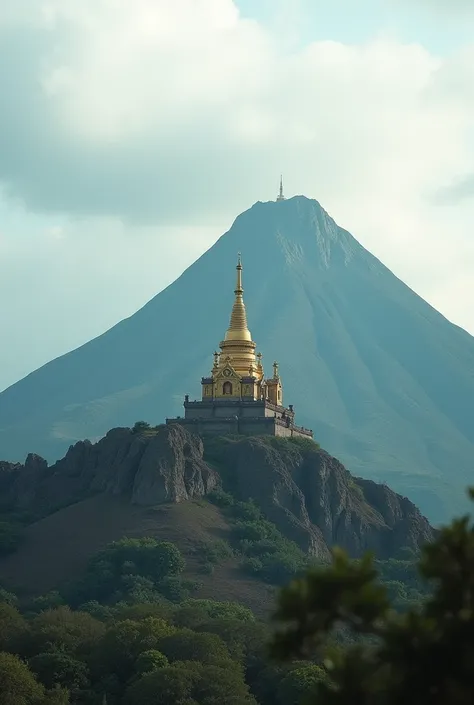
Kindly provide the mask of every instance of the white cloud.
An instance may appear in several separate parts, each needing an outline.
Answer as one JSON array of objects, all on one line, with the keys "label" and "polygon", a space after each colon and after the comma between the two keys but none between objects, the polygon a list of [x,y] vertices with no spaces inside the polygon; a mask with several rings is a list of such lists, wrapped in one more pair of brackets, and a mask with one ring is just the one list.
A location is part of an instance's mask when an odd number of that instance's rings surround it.
[{"label": "white cloud", "polygon": [[[0,90],[3,98],[0,119],[0,176],[8,190],[35,212],[50,213],[49,236],[56,260],[69,273],[65,279],[80,285],[79,275],[60,257],[78,257],[77,247],[88,260],[82,262],[92,277],[90,260],[98,256],[97,284],[106,265],[100,253],[110,248],[108,260],[112,269],[126,265],[98,223],[111,222],[128,260],[132,239],[154,230],[153,251],[159,260],[170,227],[210,226],[215,234],[252,202],[275,197],[278,175],[283,171],[288,191],[316,197],[336,218],[408,283],[457,321],[474,331],[472,292],[465,294],[461,303],[458,282],[473,276],[472,237],[474,213],[470,205],[436,204],[437,192],[474,170],[472,48],[441,59],[419,44],[406,44],[382,33],[364,45],[324,41],[297,48],[283,43],[269,29],[242,17],[231,0],[48,0],[17,0],[14,9],[0,8]],[[53,232],[61,220],[57,215],[92,219],[79,227]],[[149,258],[137,265],[136,276],[152,271]],[[124,304],[136,281],[131,275],[129,288],[122,286]],[[95,238],[101,251],[87,250]]]},{"label": "white cloud", "polygon": [[[15,85],[11,82],[12,69],[4,73],[2,92],[11,108],[0,119],[6,155],[0,166],[5,182],[34,209],[118,216],[138,220],[179,222],[183,217],[209,219],[210,214],[226,214],[262,195],[262,185],[282,169],[323,195],[331,189],[342,202],[357,182],[362,188],[380,186],[381,173],[396,191],[435,186],[437,180],[469,166],[463,145],[470,118],[457,95],[445,96],[467,85],[469,57],[461,57],[451,69],[418,45],[405,45],[381,37],[364,46],[349,46],[329,40],[286,54],[268,31],[252,21],[241,19],[231,0],[135,0],[85,0],[81,3],[52,1],[46,6],[48,22],[39,22],[33,35],[20,23],[5,34],[14,44],[18,66]],[[466,71],[458,88],[446,85],[460,70]]]}]

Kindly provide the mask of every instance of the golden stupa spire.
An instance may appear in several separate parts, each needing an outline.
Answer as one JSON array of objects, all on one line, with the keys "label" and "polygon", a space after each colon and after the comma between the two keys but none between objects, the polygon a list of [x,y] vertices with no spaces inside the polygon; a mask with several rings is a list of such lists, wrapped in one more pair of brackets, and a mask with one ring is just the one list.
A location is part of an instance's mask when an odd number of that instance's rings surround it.
[{"label": "golden stupa spire", "polygon": [[236,270],[237,270],[236,287],[234,291],[235,298],[231,314],[229,327],[225,336],[225,341],[233,340],[252,341],[251,334],[248,328],[245,305],[243,301],[242,274],[242,269],[241,256],[239,252]]}]

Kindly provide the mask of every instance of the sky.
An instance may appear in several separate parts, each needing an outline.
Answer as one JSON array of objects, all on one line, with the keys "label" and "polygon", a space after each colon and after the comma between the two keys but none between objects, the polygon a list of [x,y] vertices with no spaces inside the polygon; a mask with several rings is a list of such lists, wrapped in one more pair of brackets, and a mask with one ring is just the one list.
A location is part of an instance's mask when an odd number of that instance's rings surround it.
[{"label": "sky", "polygon": [[17,0],[0,5],[0,391],[46,362],[88,341],[132,313],[170,283],[229,228],[237,215],[257,201],[274,199],[283,172],[286,195],[302,194],[316,198],[334,218],[413,289],[455,323],[474,334],[474,2],[468,0],[204,0]]}]

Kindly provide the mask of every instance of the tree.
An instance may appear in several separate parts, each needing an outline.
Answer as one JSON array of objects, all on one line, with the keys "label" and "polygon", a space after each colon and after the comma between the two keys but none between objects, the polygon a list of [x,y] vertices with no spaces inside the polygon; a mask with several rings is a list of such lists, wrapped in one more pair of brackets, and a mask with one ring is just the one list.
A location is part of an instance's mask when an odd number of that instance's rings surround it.
[{"label": "tree", "polygon": [[69,705],[70,703],[69,691],[67,689],[60,686],[57,686],[52,689],[46,692],[45,696],[40,705]]},{"label": "tree", "polygon": [[134,621],[141,621],[150,617],[154,617],[162,619],[167,622],[171,621],[172,611],[171,607],[166,604],[158,603],[152,602],[154,603],[132,604],[134,605],[124,604],[117,606],[114,612],[116,620],[121,621],[128,619]]},{"label": "tree", "polygon": [[170,666],[145,675],[127,688],[124,698],[124,705],[170,705],[170,703],[181,703],[189,700],[193,685],[200,678],[196,670]]},{"label": "tree", "polygon": [[168,660],[164,654],[157,650],[152,649],[141,653],[136,660],[135,667],[136,673],[141,676],[147,673],[150,673],[162,668],[167,667],[169,664]]},{"label": "tree", "polygon": [[226,664],[232,668],[233,664],[230,658],[228,650],[223,641],[217,635],[208,633],[197,633],[187,629],[181,629],[175,633],[162,639],[159,644],[159,648],[170,661],[194,661],[206,664]]},{"label": "tree", "polygon": [[248,608],[238,603],[229,601],[227,602],[216,601],[207,599],[188,599],[175,611],[175,622],[181,626],[187,626],[191,627],[196,624],[213,619],[233,619],[244,622],[256,622],[255,617],[252,611]]},{"label": "tree", "polygon": [[16,595],[14,593],[10,592],[5,589],[0,587],[0,603],[6,603],[14,607],[16,607],[18,603],[18,599]]},{"label": "tree", "polygon": [[103,638],[97,645],[92,659],[97,669],[104,673],[114,673],[123,682],[132,676],[135,668],[135,662],[142,652],[154,649],[159,650],[159,645],[163,639],[174,632],[175,628],[159,618],[149,617],[140,621],[125,620],[111,626],[107,631]]},{"label": "tree", "polygon": [[250,659],[264,655],[266,661],[267,644],[269,635],[269,631],[266,625],[260,622],[241,621],[237,619],[214,619],[202,623],[194,627],[195,631],[215,634],[220,637],[227,647],[232,658],[248,665]]},{"label": "tree", "polygon": [[150,430],[151,427],[149,423],[144,421],[136,421],[132,429],[132,433],[134,434],[138,434],[143,433]]},{"label": "tree", "polygon": [[5,602],[0,602],[0,649],[9,650],[10,647],[16,647],[19,641],[28,629],[28,625],[15,607]]},{"label": "tree", "polygon": [[185,562],[178,548],[170,542],[165,541],[161,542],[149,537],[141,538],[124,538],[111,544],[93,558],[89,568],[93,573],[95,568],[109,571],[115,577],[134,574],[150,578],[156,582],[170,575],[178,575],[184,570]]},{"label": "tree", "polygon": [[44,690],[42,685],[38,683],[26,664],[15,655],[3,652],[0,652],[0,705],[38,705],[44,697]]},{"label": "tree", "polygon": [[60,651],[52,651],[54,652],[41,653],[29,659],[28,664],[31,670],[37,677],[47,688],[51,689],[57,686],[63,686],[72,691],[84,688],[88,685],[88,670],[85,663],[74,658],[68,654]]},{"label": "tree", "polygon": [[240,672],[209,665],[205,666],[198,663],[183,663],[161,669],[145,675],[127,689],[124,701],[125,705],[168,705],[172,703],[195,703],[205,705],[255,705],[255,700],[249,695],[247,687]]},{"label": "tree", "polygon": [[105,627],[103,623],[95,619],[89,614],[72,610],[68,607],[58,607],[41,613],[31,621],[31,632],[24,641],[23,653],[29,656],[51,650],[53,648],[71,653],[89,653],[92,647],[101,637],[105,631]]},{"label": "tree", "polygon": [[160,595],[156,592],[154,582],[151,580],[140,575],[133,574],[129,575],[124,575],[120,578],[118,591],[112,597],[112,602],[125,602],[131,604],[136,604],[151,603],[160,599]]},{"label": "tree", "polygon": [[[379,583],[372,557],[368,554],[359,562],[350,561],[342,550],[334,550],[332,565],[326,569],[313,569],[303,578],[292,583],[281,592],[276,618],[284,625],[276,635],[273,644],[273,653],[284,660],[294,656],[319,656],[327,671],[327,677],[318,683],[313,701],[321,705],[465,705],[474,703],[474,526],[469,516],[463,516],[441,530],[434,541],[422,550],[419,568],[422,578],[430,582],[432,590],[418,608],[410,608],[403,614],[396,613],[391,607],[385,587]],[[330,636],[337,624],[343,624],[357,638],[354,644],[341,649],[330,647]]]},{"label": "tree", "polygon": [[237,670],[232,670],[212,665],[199,667],[198,673],[199,677],[195,682],[191,694],[192,698],[199,703],[213,703],[221,705],[240,705],[244,703],[257,705],[253,697],[249,696],[249,690],[244,680],[241,672]]},{"label": "tree", "polygon": [[309,664],[304,666],[290,670],[288,674],[283,678],[279,684],[277,694],[279,705],[298,705],[303,702],[307,702],[309,697],[316,693],[318,685],[322,682],[327,681],[327,675],[325,670],[319,666],[313,664]]},{"label": "tree", "polygon": [[49,609],[54,609],[61,606],[64,606],[65,602],[59,591],[51,591],[45,595],[41,595],[31,600],[25,608],[29,612],[39,613]]}]

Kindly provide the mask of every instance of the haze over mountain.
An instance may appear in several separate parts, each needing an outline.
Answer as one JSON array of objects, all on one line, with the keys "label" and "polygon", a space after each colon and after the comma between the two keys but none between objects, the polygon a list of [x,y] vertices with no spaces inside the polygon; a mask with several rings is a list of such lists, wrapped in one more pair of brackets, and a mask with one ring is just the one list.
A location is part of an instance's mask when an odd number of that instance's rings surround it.
[{"label": "haze over mountain", "polygon": [[158,424],[167,416],[180,415],[184,393],[196,398],[200,392],[200,378],[212,367],[212,355],[227,326],[233,296],[235,253],[243,252],[245,298],[250,328],[269,369],[274,358],[279,360],[286,404],[294,403],[298,422],[312,428],[316,439],[354,474],[384,482],[414,501],[433,522],[463,508],[465,486],[472,482],[474,449],[474,338],[438,313],[397,278],[346,231],[338,227],[316,201],[300,196],[281,202],[258,203],[237,218],[229,232],[167,288],[135,314],[82,347],[47,364],[0,394],[0,458],[21,461],[29,450],[53,460],[63,454],[69,444],[86,437],[95,440],[113,426],[130,425],[139,418]]}]

